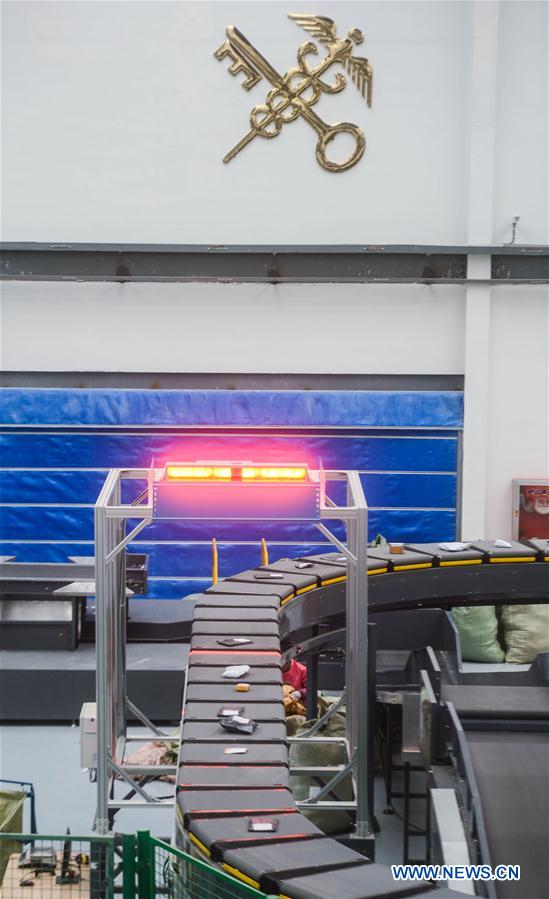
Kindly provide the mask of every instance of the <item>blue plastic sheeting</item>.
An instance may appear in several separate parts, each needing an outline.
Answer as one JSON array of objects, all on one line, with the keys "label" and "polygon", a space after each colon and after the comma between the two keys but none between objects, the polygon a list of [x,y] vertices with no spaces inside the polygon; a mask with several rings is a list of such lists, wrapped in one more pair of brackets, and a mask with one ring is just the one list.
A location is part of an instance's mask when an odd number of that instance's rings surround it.
[{"label": "blue plastic sheeting", "polygon": [[107,469],[116,467],[149,468],[152,458],[159,467],[166,461],[190,461],[198,459],[251,459],[264,462],[304,461],[316,468],[320,458],[325,468],[346,468],[370,471],[455,472],[457,468],[457,439],[455,435],[437,436],[422,433],[415,436],[379,436],[371,433],[358,436],[324,436],[302,434],[289,437],[237,435],[222,438],[214,435],[186,436],[150,434],[126,435],[100,434],[15,434],[5,433],[0,436],[0,457],[5,468],[91,468]]},{"label": "blue plastic sheeting", "polygon": [[[5,504],[19,503],[62,504],[94,504],[108,472],[70,471],[51,471],[41,472],[17,469],[2,471],[0,490],[1,502]],[[456,500],[456,475],[439,474],[374,473],[361,475],[361,480],[370,506],[405,508],[409,507],[454,508]],[[123,482],[122,502],[131,502],[146,488],[146,481]],[[337,502],[344,502],[345,485],[337,483],[330,485],[329,495]]]},{"label": "blue plastic sheeting", "polygon": [[27,389],[4,388],[0,394],[0,423],[26,426],[129,426],[148,427],[182,426],[291,427],[344,427],[461,428],[463,418],[463,400],[461,392],[319,391],[227,391],[193,390]]},{"label": "blue plastic sheeting", "polygon": [[[454,539],[458,457],[458,430],[462,425],[462,395],[457,393],[356,392],[21,390],[0,390],[1,418],[7,426],[0,436],[0,452],[4,469],[0,479],[0,552],[23,561],[65,561],[69,555],[93,555],[93,505],[109,468],[146,468],[169,461],[213,458],[273,462],[303,461],[314,467],[359,469],[370,507],[369,536],[381,532],[390,540],[416,542]],[[150,596],[176,597],[203,590],[211,576],[211,537],[218,538],[221,575],[225,576],[259,565],[259,538],[268,539],[271,560],[330,550],[313,524],[281,523],[201,522],[155,522],[129,550],[149,553]],[[123,501],[131,501],[146,485],[137,480],[123,485]],[[330,495],[340,501],[341,485],[331,485]],[[334,533],[343,538],[342,524],[333,522]]]},{"label": "blue plastic sheeting", "polygon": [[[149,571],[163,577],[208,578],[212,574],[212,552],[211,543],[160,544],[133,542],[129,552],[146,553],[149,557]],[[69,556],[94,556],[94,542],[70,543],[51,543],[11,542],[0,542],[0,555],[12,555],[20,562],[67,562]],[[228,543],[218,542],[218,552],[220,576],[226,576],[261,565],[260,543]],[[277,544],[272,542],[268,544],[270,562],[283,558],[294,558],[300,555],[311,555],[334,550],[331,545],[320,539],[318,543],[304,544]]]},{"label": "blue plastic sheeting", "polygon": [[197,578],[189,579],[169,579],[171,578],[150,579],[148,593],[146,598],[178,599],[193,593],[198,593],[203,592],[212,585],[211,577],[201,579]]},{"label": "blue plastic sheeting", "polygon": [[[156,521],[147,528],[147,539],[151,541],[165,540],[191,542],[209,540],[213,537],[221,540],[238,541],[258,541],[263,535],[266,539],[283,542],[316,542],[318,531],[314,524],[277,522],[250,522],[206,521],[202,522]],[[73,507],[41,507],[9,506],[3,508],[0,518],[0,540],[17,540],[90,541],[94,537],[93,509]],[[428,541],[452,539],[455,532],[455,511],[382,510],[369,512],[369,530],[371,535],[381,532],[389,539],[396,541]],[[342,535],[342,526],[334,522],[333,532]],[[132,526],[131,521],[128,525],[128,532]]]}]

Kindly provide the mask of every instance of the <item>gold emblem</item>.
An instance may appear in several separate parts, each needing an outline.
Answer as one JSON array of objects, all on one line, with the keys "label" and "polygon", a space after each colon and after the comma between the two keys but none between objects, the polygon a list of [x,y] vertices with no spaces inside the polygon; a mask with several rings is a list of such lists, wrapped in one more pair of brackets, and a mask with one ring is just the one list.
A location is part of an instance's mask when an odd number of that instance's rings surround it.
[{"label": "gold emblem", "polygon": [[[264,78],[272,85],[264,103],[254,106],[250,114],[250,131],[224,157],[223,162],[228,163],[256,137],[270,139],[279,135],[284,125],[302,117],[317,133],[316,157],[319,164],[328,172],[343,172],[355,165],[363,156],[366,145],[365,134],[356,124],[345,122],[327,125],[312,108],[323,94],[335,94],[341,92],[347,84],[347,78],[338,71],[330,84],[322,78],[331,66],[337,63],[341,64],[370,107],[372,100],[372,66],[366,58],[353,56],[354,46],[362,44],[364,37],[359,28],[353,28],[344,39],[337,38],[335,22],[329,17],[290,13],[289,17],[326,47],[329,53],[314,67],[308,57],[320,55],[316,43],[308,41],[300,46],[297,52],[298,65],[281,76],[235,26],[229,26],[226,31],[227,39],[214,55],[219,60],[229,57],[232,61],[228,69],[231,75],[243,74],[242,88],[249,90]],[[339,134],[349,134],[354,142],[354,148],[349,157],[340,162],[331,161],[327,154],[328,144]]]}]

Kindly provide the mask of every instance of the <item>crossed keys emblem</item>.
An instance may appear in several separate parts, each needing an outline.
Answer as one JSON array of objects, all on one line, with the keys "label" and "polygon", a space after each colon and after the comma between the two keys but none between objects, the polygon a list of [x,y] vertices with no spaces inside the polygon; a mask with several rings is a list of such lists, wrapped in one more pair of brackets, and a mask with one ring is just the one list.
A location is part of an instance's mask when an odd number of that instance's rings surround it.
[{"label": "crossed keys emblem", "polygon": [[[317,132],[316,158],[319,164],[328,172],[340,172],[348,170],[358,162],[364,154],[366,141],[363,131],[353,123],[345,122],[329,125],[320,118],[313,108],[323,94],[337,94],[345,88],[348,79],[341,73],[336,72],[331,83],[322,78],[332,65],[338,63],[342,65],[366,101],[371,107],[373,71],[368,59],[353,56],[354,46],[362,44],[364,37],[359,28],[353,28],[345,39],[337,38],[335,22],[329,17],[291,13],[289,17],[329,49],[328,54],[313,67],[311,57],[320,55],[316,44],[310,41],[303,43],[297,51],[298,65],[282,75],[271,65],[235,26],[229,26],[226,31],[227,39],[214,54],[219,61],[228,56],[232,61],[227,70],[232,76],[243,73],[242,87],[248,91],[264,78],[272,85],[264,103],[254,106],[250,114],[250,130],[223,158],[223,163],[228,163],[257,137],[269,139],[279,136],[283,126],[301,117]],[[348,157],[340,162],[333,161],[327,156],[328,145],[338,134],[349,134],[353,140],[354,148]]]}]

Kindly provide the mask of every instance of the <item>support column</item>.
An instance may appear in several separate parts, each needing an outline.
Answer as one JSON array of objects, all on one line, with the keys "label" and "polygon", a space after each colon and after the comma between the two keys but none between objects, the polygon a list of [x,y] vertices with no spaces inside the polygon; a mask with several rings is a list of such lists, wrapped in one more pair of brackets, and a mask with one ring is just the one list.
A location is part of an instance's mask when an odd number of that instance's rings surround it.
[{"label": "support column", "polygon": [[[486,537],[488,440],[488,421],[490,386],[491,289],[489,285],[468,285],[466,299],[465,347],[465,368],[462,497],[462,534],[465,539],[480,539]],[[468,277],[481,278],[490,278],[490,256],[468,256]]]},{"label": "support column", "polygon": [[[482,538],[486,536],[487,500],[486,486],[488,459],[488,416],[490,395],[491,285],[476,284],[466,287],[465,352],[464,366],[465,388],[461,533],[465,539]],[[491,245],[493,237],[493,204],[495,145],[495,125],[497,90],[498,36],[499,2],[486,3],[482,0],[477,0],[472,9],[473,23],[471,80],[472,85],[469,160],[468,245]],[[468,277],[475,279],[490,279],[490,257],[469,255],[468,260]]]}]

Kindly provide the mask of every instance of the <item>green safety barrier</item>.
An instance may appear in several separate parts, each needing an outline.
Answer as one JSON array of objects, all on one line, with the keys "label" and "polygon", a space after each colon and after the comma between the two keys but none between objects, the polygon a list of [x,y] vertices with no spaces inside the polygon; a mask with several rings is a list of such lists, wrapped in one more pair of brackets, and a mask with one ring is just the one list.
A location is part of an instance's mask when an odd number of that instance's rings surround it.
[{"label": "green safety barrier", "polygon": [[[113,899],[117,874],[115,863],[115,840],[114,836],[82,835],[21,834],[23,833],[0,833],[0,849],[7,844],[10,848],[6,866],[0,885],[0,899],[26,899],[26,897],[39,895],[41,899],[62,899],[63,895],[75,899]],[[125,875],[121,868],[121,879]]]},{"label": "green safety barrier", "polygon": [[139,831],[136,835],[130,834],[80,836],[69,834],[63,835],[0,833],[0,856],[6,850],[6,868],[0,880],[0,899],[26,899],[37,892],[28,890],[28,886],[38,887],[40,899],[98,899],[114,899],[115,893],[125,899],[154,899],[161,896],[170,899],[267,899],[266,894],[242,882],[219,869],[184,852],[153,836],[147,831]]},{"label": "green safety barrier", "polygon": [[240,881],[221,870],[203,861],[193,857],[152,836],[147,832],[138,832],[138,856],[150,860],[146,883],[146,891],[140,892],[138,899],[149,899],[162,895],[174,899],[263,899],[268,899],[266,894]]}]

